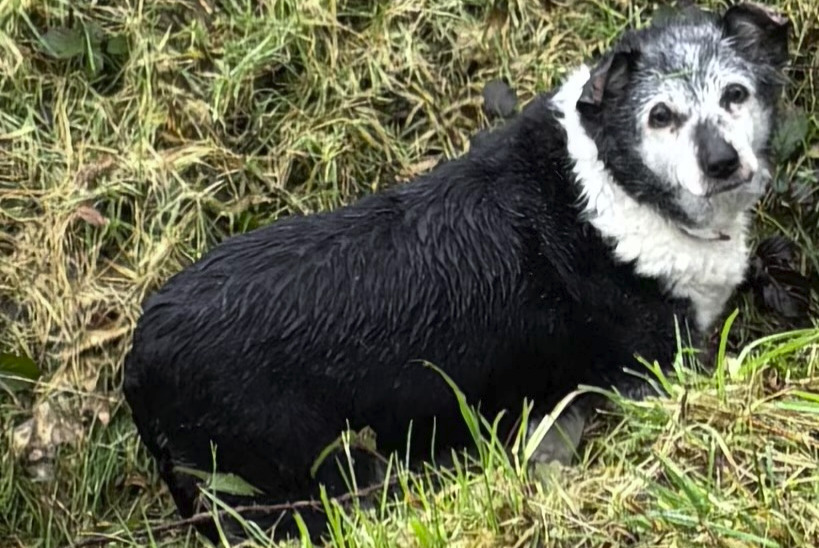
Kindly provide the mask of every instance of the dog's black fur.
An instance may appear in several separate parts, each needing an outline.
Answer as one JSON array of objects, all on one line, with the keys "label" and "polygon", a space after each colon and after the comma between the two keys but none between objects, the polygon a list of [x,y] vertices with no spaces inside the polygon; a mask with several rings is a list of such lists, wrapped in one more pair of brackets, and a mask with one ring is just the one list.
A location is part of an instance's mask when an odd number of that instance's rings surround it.
[{"label": "dog's black fur", "polygon": [[[216,445],[218,470],[237,474],[264,492],[254,502],[273,503],[315,497],[322,481],[332,496],[346,489],[329,460],[313,480],[308,472],[316,456],[346,428],[373,428],[380,452],[404,451],[412,420],[411,454],[428,459],[434,423],[436,449],[469,445],[470,439],[452,392],[438,373],[419,364],[422,359],[441,367],[488,418],[505,409],[508,431],[527,397],[543,414],[580,383],[616,388],[631,395],[645,387],[622,369],[636,366],[635,353],[670,367],[676,351],[675,318],[684,326],[692,312],[689,301],[672,299],[655,280],[637,276],[632,265],[614,262],[609,244],[579,215],[582,205],[566,151],[566,135],[550,102],[549,93],[536,98],[505,126],[483,136],[468,154],[443,164],[413,182],[371,196],[332,212],[288,218],[224,242],[171,280],[146,302],[125,367],[124,390],[142,439],[153,455],[183,517],[194,513],[198,490],[193,477],[173,470],[176,464],[211,471],[211,442]],[[314,535],[322,530],[322,518],[306,514]],[[369,467],[357,469],[359,486],[370,484]],[[294,533],[292,521],[284,521],[278,532]]]},{"label": "dog's black fur", "polygon": [[627,388],[632,381],[620,368],[634,365],[634,352],[670,365],[676,346],[674,319],[685,320],[688,304],[669,300],[655,281],[636,276],[629,265],[616,265],[595,230],[577,221],[579,197],[567,174],[564,135],[543,95],[507,126],[484,137],[480,147],[411,183],[372,196],[333,212],[284,219],[269,226],[225,241],[194,265],[173,277],[145,306],[126,368],[125,391],[141,436],[154,455],[183,515],[192,513],[196,489],[191,479],[171,471],[172,461],[211,470],[210,440],[216,444],[219,469],[238,474],[278,501],[301,499],[318,493],[307,472],[315,457],[350,423],[351,428],[373,427],[380,451],[403,450],[411,420],[415,455],[428,456],[434,416],[437,447],[470,442],[452,392],[438,374],[414,361],[424,359],[441,367],[488,417],[503,409],[516,414],[527,396],[547,412],[557,399],[581,383]]}]

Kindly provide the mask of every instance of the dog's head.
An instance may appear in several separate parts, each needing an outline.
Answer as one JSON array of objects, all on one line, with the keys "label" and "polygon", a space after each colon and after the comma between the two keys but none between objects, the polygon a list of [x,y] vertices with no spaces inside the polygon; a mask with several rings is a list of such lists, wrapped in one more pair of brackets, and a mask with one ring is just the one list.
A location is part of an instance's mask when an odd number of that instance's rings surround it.
[{"label": "dog's head", "polygon": [[593,69],[577,104],[583,126],[596,143],[601,158],[623,189],[640,203],[649,203],[690,230],[716,230],[760,198],[770,177],[767,158],[778,98],[784,82],[782,70],[788,59],[788,20],[754,4],[740,4],[729,9],[720,17],[698,11],[662,21],[644,29],[629,32]]}]

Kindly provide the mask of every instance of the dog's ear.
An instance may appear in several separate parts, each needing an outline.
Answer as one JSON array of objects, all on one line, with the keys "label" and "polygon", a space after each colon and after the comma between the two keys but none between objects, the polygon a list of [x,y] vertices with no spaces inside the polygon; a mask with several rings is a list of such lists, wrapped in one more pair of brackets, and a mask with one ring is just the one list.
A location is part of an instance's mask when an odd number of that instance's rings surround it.
[{"label": "dog's ear", "polygon": [[733,6],[726,11],[722,19],[723,35],[734,40],[739,50],[750,52],[755,58],[769,63],[777,67],[783,66],[788,60],[788,41],[790,26],[790,22],[786,16],[777,13],[766,7],[751,3],[742,3]]},{"label": "dog's ear", "polygon": [[583,88],[581,95],[578,100],[578,107],[599,107],[606,96],[615,97],[622,93],[629,81],[630,76],[639,54],[636,50],[619,51],[603,59],[591,72],[591,76]]}]

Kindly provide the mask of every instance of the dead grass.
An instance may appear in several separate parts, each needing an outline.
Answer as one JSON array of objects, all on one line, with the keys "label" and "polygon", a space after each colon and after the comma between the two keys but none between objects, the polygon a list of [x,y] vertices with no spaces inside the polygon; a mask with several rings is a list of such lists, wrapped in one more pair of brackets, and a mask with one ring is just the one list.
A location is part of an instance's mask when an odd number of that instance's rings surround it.
[{"label": "dead grass", "polygon": [[[472,134],[486,125],[479,96],[485,82],[506,76],[524,101],[557,82],[566,69],[607,43],[627,25],[646,20],[654,5],[620,0],[564,1],[511,0],[493,5],[479,0],[278,0],[180,0],[80,3],[23,0],[0,2],[0,352],[30,356],[43,374],[37,383],[0,397],[0,546],[52,546],[73,542],[89,531],[127,531],[173,518],[170,502],[137,441],[119,391],[119,369],[143,296],[218,240],[288,215],[332,208],[425,170],[441,157],[461,153]],[[700,381],[690,395],[658,403],[624,404],[624,422],[606,427],[615,443],[591,443],[591,464],[567,472],[561,489],[531,491],[502,465],[492,482],[501,502],[487,515],[485,494],[464,474],[440,495],[421,490],[422,504],[400,506],[380,521],[361,513],[345,529],[359,544],[510,545],[538,540],[553,545],[647,544],[748,545],[757,541],[730,537],[725,531],[746,531],[779,546],[817,544],[816,402],[793,391],[816,391],[817,340],[805,339],[788,355],[778,355],[770,344],[745,378],[731,378],[725,399],[714,396],[711,381]],[[819,7],[811,0],[779,0],[794,22],[794,57],[787,103],[808,119],[807,132],[782,162],[777,184],[760,208],[757,234],[786,233],[798,241],[803,271],[819,270],[817,176],[819,149],[817,98],[819,55]],[[780,327],[745,301],[733,341],[736,349]],[[80,29],[80,51],[72,56],[63,40],[60,59],[44,51],[43,36],[54,27]],[[163,541],[186,546],[184,537]]]}]

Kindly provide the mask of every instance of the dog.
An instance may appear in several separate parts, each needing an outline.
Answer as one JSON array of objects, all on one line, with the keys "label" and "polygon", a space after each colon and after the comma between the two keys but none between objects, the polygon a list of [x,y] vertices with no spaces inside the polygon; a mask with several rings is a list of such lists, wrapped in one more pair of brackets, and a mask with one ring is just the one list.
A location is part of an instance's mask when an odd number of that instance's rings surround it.
[{"label": "dog", "polygon": [[[677,325],[688,326],[696,345],[716,325],[731,294],[747,275],[750,213],[770,179],[769,148],[788,57],[789,19],[756,5],[743,2],[719,14],[693,10],[627,33],[609,50],[567,76],[559,87],[536,97],[504,125],[482,136],[465,155],[443,162],[411,182],[366,197],[334,211],[291,217],[220,243],[197,262],[177,274],[145,302],[124,367],[124,392],[141,438],[154,458],[182,516],[197,510],[198,479],[177,469],[182,465],[210,472],[214,459],[217,471],[235,473],[260,491],[256,496],[224,496],[228,504],[279,503],[317,497],[321,484],[332,497],[348,490],[331,458],[311,474],[313,460],[347,428],[374,430],[379,452],[407,452],[413,460],[431,459],[431,439],[437,449],[468,447],[471,439],[452,391],[439,373],[419,362],[436,364],[488,418],[506,411],[500,432],[512,430],[526,400],[533,402],[536,416],[545,416],[561,398],[581,384],[615,389],[635,399],[649,394],[646,381],[624,371],[635,365],[635,354],[670,368],[677,352]],[[570,462],[592,406],[580,398],[557,421],[569,444],[548,435],[535,458]],[[353,450],[358,486],[379,479],[368,452]],[[302,515],[312,535],[320,535],[325,525],[320,511],[303,510]],[[284,516],[275,529],[279,537],[297,533],[292,517]]]}]

